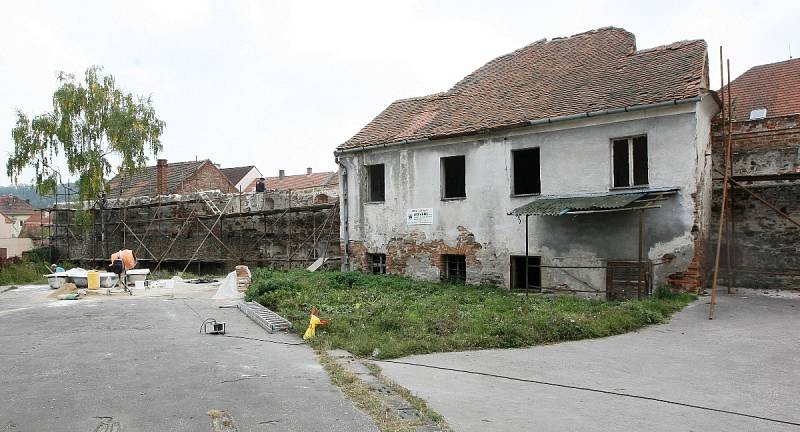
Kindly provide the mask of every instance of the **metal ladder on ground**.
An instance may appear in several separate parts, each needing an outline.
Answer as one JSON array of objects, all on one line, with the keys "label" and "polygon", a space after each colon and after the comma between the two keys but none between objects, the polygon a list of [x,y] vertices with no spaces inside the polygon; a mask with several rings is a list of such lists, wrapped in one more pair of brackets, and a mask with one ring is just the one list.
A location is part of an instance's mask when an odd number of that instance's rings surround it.
[{"label": "metal ladder on ground", "polygon": [[263,328],[268,332],[273,333],[277,331],[286,330],[293,327],[292,323],[265,307],[255,302],[239,302],[237,305],[240,311],[241,311],[257,324]]},{"label": "metal ladder on ground", "polygon": [[198,192],[198,194],[213,213],[214,215],[218,215],[222,212],[219,209],[214,203],[208,196],[206,193],[201,191],[202,192]]}]

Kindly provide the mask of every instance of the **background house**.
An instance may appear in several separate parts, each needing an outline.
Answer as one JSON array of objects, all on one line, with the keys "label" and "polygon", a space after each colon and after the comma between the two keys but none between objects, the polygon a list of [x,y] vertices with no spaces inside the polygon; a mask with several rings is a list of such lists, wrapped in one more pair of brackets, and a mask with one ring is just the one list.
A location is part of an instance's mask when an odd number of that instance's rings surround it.
[{"label": "background house", "polygon": [[[731,91],[733,111],[731,130],[733,177],[790,216],[800,221],[800,58],[757,66],[751,68],[721,90],[724,95]],[[800,229],[765,204],[739,188],[732,188],[732,217],[728,226],[733,230],[730,237],[732,248],[731,262],[734,269],[735,285],[745,287],[796,288],[800,282]],[[714,126],[714,167],[721,171],[724,166],[725,140],[722,119],[717,119]],[[722,188],[719,180],[715,183],[714,222],[718,221]],[[727,253],[723,253],[721,277],[727,278]],[[728,251],[725,243],[723,252]],[[718,180],[723,175],[717,173]]]},{"label": "background house", "polygon": [[221,171],[235,187],[237,191],[245,191],[249,185],[259,178],[264,177],[256,167],[251,165],[252,166],[248,166],[225,168],[220,168]]},{"label": "background house", "polygon": [[26,222],[35,212],[29,202],[12,195],[4,195],[0,197],[0,259],[21,256],[24,251],[30,250],[33,246],[33,241],[29,238],[20,237]]},{"label": "background house", "polygon": [[168,163],[166,159],[158,159],[157,165],[145,167],[142,171],[131,174],[118,174],[108,182],[109,198],[130,198],[144,196],[153,196],[175,194],[187,194],[200,191],[218,190],[224,193],[238,192],[237,188],[217,166],[207,159],[197,161],[179,162]]},{"label": "background house", "polygon": [[[418,278],[495,283],[514,288],[568,290],[590,296],[601,296],[640,274],[617,277],[643,254],[649,286],[672,282],[687,289],[699,288],[710,214],[710,127],[719,107],[715,94],[709,92],[706,44],[703,40],[686,41],[644,50],[636,49],[634,35],[620,28],[605,28],[568,37],[536,42],[486,64],[443,93],[395,101],[353,137],[335,150],[341,166],[342,235],[347,269],[403,274]],[[640,219],[648,227],[638,239]]]},{"label": "background house", "polygon": [[[279,170],[279,175],[275,177],[268,177],[264,179],[265,189],[273,191],[318,191],[327,190],[334,194],[338,193],[338,182],[339,180],[337,172],[323,172],[315,173],[309,166],[305,174],[293,175],[286,175],[284,170]],[[253,192],[256,188],[257,178],[244,190],[248,192]]]}]

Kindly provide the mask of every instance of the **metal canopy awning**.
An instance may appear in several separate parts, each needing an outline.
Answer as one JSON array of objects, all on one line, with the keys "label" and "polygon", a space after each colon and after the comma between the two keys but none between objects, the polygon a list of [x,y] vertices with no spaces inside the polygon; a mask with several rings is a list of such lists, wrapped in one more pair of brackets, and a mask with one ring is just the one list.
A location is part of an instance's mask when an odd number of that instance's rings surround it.
[{"label": "metal canopy awning", "polygon": [[633,191],[611,191],[607,193],[575,196],[546,196],[537,198],[530,202],[511,211],[508,215],[519,216],[550,216],[598,213],[648,209],[661,207],[656,202],[665,200],[667,196],[677,193],[678,188],[662,188],[660,189],[641,189]]}]

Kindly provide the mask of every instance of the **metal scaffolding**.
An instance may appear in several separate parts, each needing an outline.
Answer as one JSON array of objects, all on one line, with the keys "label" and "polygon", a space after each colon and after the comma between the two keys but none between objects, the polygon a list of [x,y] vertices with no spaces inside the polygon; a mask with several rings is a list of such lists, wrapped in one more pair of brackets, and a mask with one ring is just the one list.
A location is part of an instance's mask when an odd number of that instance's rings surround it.
[{"label": "metal scaffolding", "polygon": [[[139,260],[155,271],[167,265],[180,265],[184,272],[194,263],[225,265],[246,264],[284,268],[305,267],[322,257],[331,260],[338,260],[339,220],[339,202],[293,203],[293,192],[289,190],[287,207],[243,210],[242,202],[247,193],[221,195],[227,204],[221,210],[199,192],[190,198],[177,201],[160,196],[147,203],[114,206],[104,199],[78,205],[84,210],[73,209],[68,198],[50,209],[53,234],[50,244],[52,258],[94,265],[108,260],[109,251],[132,249]],[[78,211],[89,212],[90,225],[82,225],[75,219]],[[75,254],[76,246],[80,246],[80,254]],[[62,256],[52,256],[61,251]],[[263,252],[268,245],[270,252]],[[338,253],[332,253],[332,245]],[[277,249],[284,253],[272,253]],[[231,205],[238,200],[239,206]]]}]

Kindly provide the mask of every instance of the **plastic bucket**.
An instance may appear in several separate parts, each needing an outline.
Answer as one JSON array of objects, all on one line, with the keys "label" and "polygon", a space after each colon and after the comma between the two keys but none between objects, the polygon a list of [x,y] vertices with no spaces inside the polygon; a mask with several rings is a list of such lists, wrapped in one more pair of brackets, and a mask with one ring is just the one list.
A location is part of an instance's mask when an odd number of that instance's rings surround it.
[{"label": "plastic bucket", "polygon": [[88,270],[87,273],[87,285],[88,289],[100,289],[100,272],[95,270]]}]

